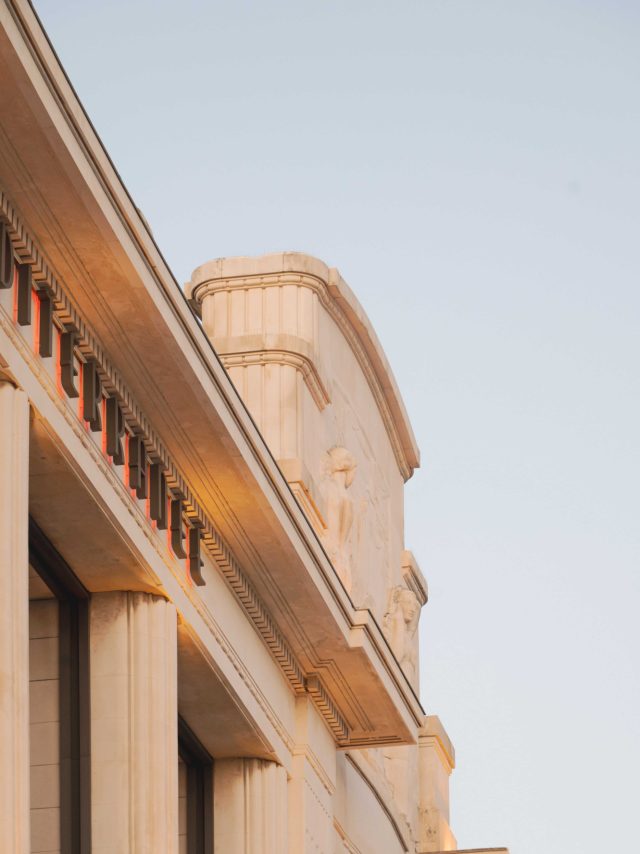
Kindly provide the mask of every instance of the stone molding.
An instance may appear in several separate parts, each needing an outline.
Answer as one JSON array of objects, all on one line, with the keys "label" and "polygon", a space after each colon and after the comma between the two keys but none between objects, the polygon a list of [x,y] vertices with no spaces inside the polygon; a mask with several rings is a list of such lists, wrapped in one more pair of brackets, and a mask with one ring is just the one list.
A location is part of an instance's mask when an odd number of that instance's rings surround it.
[{"label": "stone molding", "polygon": [[[207,276],[211,267],[217,274],[216,261],[198,267],[184,289],[194,309],[200,315],[202,300],[208,295],[222,291],[245,290],[291,285],[308,288],[315,293],[350,345],[370,388],[382,418],[400,470],[404,479],[408,479],[419,465],[419,452],[398,390],[381,348],[363,311],[335,268],[328,268],[316,259],[297,253],[282,253],[289,258],[302,257],[301,267],[304,263],[318,267],[317,273],[298,272],[294,270],[274,273],[258,272],[251,275]],[[228,259],[220,259],[220,271]]]},{"label": "stone molding", "polygon": [[406,820],[399,812],[395,803],[394,798],[382,793],[386,787],[386,783],[379,779],[374,782],[371,767],[365,767],[362,758],[350,751],[346,753],[346,758],[368,787],[386,815],[399,841],[407,853],[414,848],[411,829]]},{"label": "stone molding", "polygon": [[299,756],[304,757],[311,767],[329,796],[333,796],[336,789],[335,783],[330,778],[318,757],[309,745],[297,745],[292,752],[293,757]]},{"label": "stone molding", "polygon": [[419,733],[419,743],[433,743],[437,744],[440,754],[450,773],[455,767],[455,751],[453,745],[437,715],[430,715],[425,717],[423,725]]},{"label": "stone molding", "polygon": [[305,693],[305,680],[301,666],[283,637],[265,606],[226,545],[218,535],[207,544],[216,564],[248,615],[256,626],[273,656],[280,665],[295,693]]},{"label": "stone molding", "polygon": [[[295,740],[267,699],[255,679],[253,674],[249,671],[241,658],[232,646],[208,610],[199,607],[199,612],[211,628],[216,641],[231,663],[239,677],[245,685],[288,751],[293,755],[295,748]],[[178,614],[181,628],[185,631],[204,659],[208,662],[212,669],[216,670],[216,663],[205,644],[195,631]]]},{"label": "stone molding", "polygon": [[[292,650],[230,549],[196,501],[186,482],[170,458],[160,439],[128,390],[97,339],[75,308],[43,254],[27,230],[7,194],[0,187],[0,213],[7,222],[15,253],[21,262],[31,266],[34,285],[51,293],[54,309],[54,321],[59,329],[71,327],[76,331],[76,348],[83,358],[96,360],[103,391],[118,399],[124,419],[132,433],[142,436],[149,459],[162,464],[168,488],[184,496],[185,517],[202,529],[202,542],[287,679],[294,693],[299,694],[308,690],[303,670]],[[124,496],[127,490],[96,444],[82,428],[76,415],[51,387],[50,375],[37,363],[24,339],[0,311],[0,325],[11,339],[27,363],[31,365],[49,396],[114,488]],[[340,735],[342,745],[349,742],[349,730],[318,675],[314,673],[312,681],[316,704],[336,738]],[[165,561],[153,531],[136,506],[131,508],[140,529]],[[155,577],[154,582],[158,587],[160,581]]]},{"label": "stone molding", "polygon": [[220,359],[227,370],[234,367],[244,367],[252,365],[262,365],[274,364],[287,365],[295,368],[301,375],[317,407],[321,411],[331,402],[325,384],[312,360],[306,355],[302,353],[284,350],[268,350],[225,352],[219,352]]},{"label": "stone molding", "polygon": [[405,549],[402,553],[402,566],[403,576],[406,587],[415,594],[421,606],[424,606],[428,600],[428,587],[426,579],[420,569],[412,552]]},{"label": "stone molding", "polygon": [[334,818],[334,823],[333,825],[336,832],[345,851],[349,854],[364,854],[350,839],[346,831],[338,820]]},{"label": "stone molding", "polygon": [[334,736],[339,744],[344,744],[349,739],[349,730],[347,724],[329,695],[325,689],[320,677],[315,673],[307,677],[306,684],[306,688],[313,700],[316,706],[325,719]]},{"label": "stone molding", "polygon": [[311,474],[300,458],[287,458],[276,460],[291,490],[303,509],[311,525],[320,537],[328,527],[323,512],[320,506],[321,500],[316,486]]}]

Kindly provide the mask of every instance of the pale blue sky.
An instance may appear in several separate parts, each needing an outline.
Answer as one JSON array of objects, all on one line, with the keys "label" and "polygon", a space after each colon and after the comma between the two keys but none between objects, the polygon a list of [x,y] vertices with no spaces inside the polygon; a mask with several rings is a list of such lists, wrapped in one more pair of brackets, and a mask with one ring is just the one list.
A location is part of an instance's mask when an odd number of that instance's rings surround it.
[{"label": "pale blue sky", "polygon": [[407,539],[429,580],[431,599],[423,614],[423,700],[429,711],[440,715],[457,748],[458,766],[452,778],[452,823],[461,847],[508,844],[513,854],[591,854],[636,849],[640,771],[639,582],[640,393],[637,364],[640,311],[640,4],[631,0],[464,0],[181,2],[37,0],[36,7],[93,122],[177,277],[184,282],[194,266],[212,257],[289,249],[308,251],[339,267],[365,307],[378,331],[407,403],[424,461],[407,490]]}]

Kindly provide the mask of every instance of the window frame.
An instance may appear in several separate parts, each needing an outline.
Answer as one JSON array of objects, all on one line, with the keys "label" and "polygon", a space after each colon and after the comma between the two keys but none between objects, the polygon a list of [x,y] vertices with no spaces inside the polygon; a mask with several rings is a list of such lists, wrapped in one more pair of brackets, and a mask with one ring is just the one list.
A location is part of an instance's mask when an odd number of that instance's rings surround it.
[{"label": "window frame", "polygon": [[89,626],[89,592],[31,517],[29,521],[29,562],[57,600],[59,609],[59,639],[60,797],[60,834],[61,854],[91,854],[91,772],[90,747]]},{"label": "window frame", "polygon": [[213,850],[213,759],[183,719],[178,717],[178,754],[185,764],[187,771],[187,854],[212,854]]}]

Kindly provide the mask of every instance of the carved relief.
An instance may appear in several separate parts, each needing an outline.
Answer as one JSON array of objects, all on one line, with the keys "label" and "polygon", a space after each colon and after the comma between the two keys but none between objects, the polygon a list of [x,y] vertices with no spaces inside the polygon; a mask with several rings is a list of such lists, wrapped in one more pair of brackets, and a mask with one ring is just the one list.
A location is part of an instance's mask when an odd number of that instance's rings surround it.
[{"label": "carved relief", "polygon": [[410,681],[415,684],[417,672],[417,652],[416,635],[420,614],[421,606],[417,596],[413,591],[403,586],[397,586],[391,591],[389,607],[384,618],[384,627],[385,633],[394,654]]},{"label": "carved relief", "polygon": [[325,546],[336,570],[347,590],[352,589],[351,545],[350,538],[354,515],[353,500],[348,491],[355,477],[357,464],[350,452],[345,447],[335,446],[327,453],[326,474],[324,488],[326,512],[327,531],[324,538]]}]

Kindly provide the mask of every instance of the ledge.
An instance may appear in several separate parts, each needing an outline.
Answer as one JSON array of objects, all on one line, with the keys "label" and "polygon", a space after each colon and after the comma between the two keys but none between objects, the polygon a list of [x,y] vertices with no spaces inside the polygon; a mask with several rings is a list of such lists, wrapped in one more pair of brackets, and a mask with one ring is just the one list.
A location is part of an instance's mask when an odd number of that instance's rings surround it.
[{"label": "ledge", "polygon": [[438,716],[434,715],[425,716],[424,722],[419,735],[419,742],[428,744],[432,739],[436,741],[442,751],[451,772],[455,767],[455,752],[454,747]]}]

